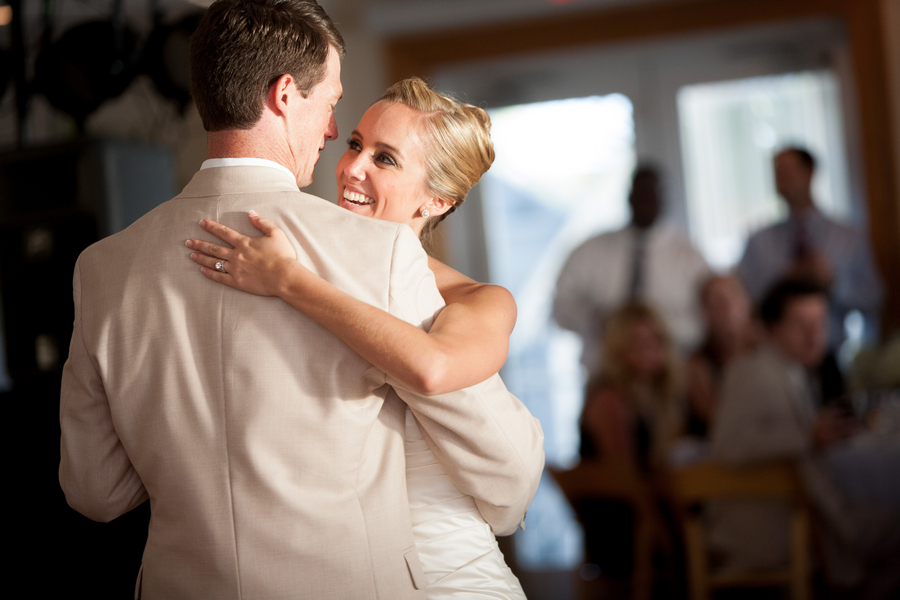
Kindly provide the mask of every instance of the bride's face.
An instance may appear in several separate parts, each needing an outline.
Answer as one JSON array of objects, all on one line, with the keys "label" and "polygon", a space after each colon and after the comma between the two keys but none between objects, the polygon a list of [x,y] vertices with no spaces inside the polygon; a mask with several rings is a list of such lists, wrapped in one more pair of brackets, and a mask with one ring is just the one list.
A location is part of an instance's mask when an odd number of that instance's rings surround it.
[{"label": "bride's face", "polygon": [[418,235],[425,222],[420,213],[423,207],[428,209],[432,217],[443,212],[428,192],[426,186],[426,166],[422,155],[423,149],[416,124],[419,113],[406,105],[381,101],[369,108],[348,140],[348,148],[338,163],[336,174],[339,206],[362,215],[388,221],[409,224]]}]

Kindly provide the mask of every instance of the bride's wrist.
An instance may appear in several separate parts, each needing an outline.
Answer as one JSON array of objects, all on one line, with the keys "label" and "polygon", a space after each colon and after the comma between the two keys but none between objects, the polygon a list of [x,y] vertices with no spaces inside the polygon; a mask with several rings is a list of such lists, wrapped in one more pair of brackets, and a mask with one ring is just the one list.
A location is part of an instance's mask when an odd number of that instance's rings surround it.
[{"label": "bride's wrist", "polygon": [[315,275],[301,264],[300,262],[295,259],[284,267],[283,275],[279,278],[276,295],[283,300],[288,301],[301,295],[308,289]]}]

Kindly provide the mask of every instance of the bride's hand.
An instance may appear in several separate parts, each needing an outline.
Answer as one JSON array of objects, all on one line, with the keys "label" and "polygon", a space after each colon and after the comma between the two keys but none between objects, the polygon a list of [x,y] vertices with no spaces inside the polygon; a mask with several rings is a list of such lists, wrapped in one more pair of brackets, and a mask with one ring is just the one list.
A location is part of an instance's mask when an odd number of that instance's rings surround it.
[{"label": "bride's hand", "polygon": [[303,268],[297,260],[296,252],[283,231],[264,218],[250,210],[249,217],[252,224],[265,235],[258,237],[248,237],[214,221],[204,220],[199,223],[201,227],[230,246],[232,248],[197,239],[188,239],[186,246],[196,251],[191,254],[191,259],[202,266],[201,271],[207,278],[243,291],[262,296],[279,296],[290,271]]}]

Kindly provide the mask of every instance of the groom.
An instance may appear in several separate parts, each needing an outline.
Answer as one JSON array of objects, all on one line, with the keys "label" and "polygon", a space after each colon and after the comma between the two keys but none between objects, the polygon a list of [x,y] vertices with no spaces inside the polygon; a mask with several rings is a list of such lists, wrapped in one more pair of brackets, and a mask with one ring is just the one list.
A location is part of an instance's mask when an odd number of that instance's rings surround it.
[{"label": "groom", "polygon": [[319,151],[338,134],[332,112],[341,95],[340,69],[343,41],[325,12],[312,0],[219,0],[209,8],[190,44],[194,98],[208,134],[208,159],[179,196],[149,213],[131,227],[88,248],[80,257],[74,273],[75,326],[61,391],[61,484],[71,507],[96,520],[110,521],[150,498],[152,515],[137,592],[142,598],[421,599],[424,582],[412,536],[405,484],[403,433],[406,405],[412,409],[435,453],[462,492],[472,495],[496,534],[510,534],[521,521],[537,485],[543,461],[540,426],[496,377],[473,388],[431,399],[385,385],[387,379],[328,332],[280,300],[244,294],[206,280],[189,259],[183,240],[199,235],[198,220],[210,217],[248,235],[255,235],[245,216],[250,209],[266,215],[292,238],[301,262],[345,291],[418,325],[427,326],[442,304],[419,242],[406,226],[361,218],[298,190],[310,182]]}]

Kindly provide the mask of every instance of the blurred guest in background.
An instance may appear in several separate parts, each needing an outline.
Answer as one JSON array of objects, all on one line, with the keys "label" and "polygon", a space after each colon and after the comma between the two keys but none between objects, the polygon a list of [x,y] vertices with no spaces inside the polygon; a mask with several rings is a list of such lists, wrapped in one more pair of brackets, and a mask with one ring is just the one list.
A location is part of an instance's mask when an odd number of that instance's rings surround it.
[{"label": "blurred guest in background", "polygon": [[588,240],[574,250],[567,260],[558,279],[552,315],[560,326],[579,334],[584,344],[582,363],[593,373],[594,366],[600,365],[602,322],[627,301],[642,301],[660,312],[675,342],[684,350],[693,348],[702,336],[696,290],[710,272],[706,261],[687,239],[658,222],[662,207],[659,174],[655,168],[640,166],[634,174],[629,199],[632,217],[630,225],[621,230],[601,234]]},{"label": "blurred guest in background", "polygon": [[759,336],[752,319],[751,302],[740,281],[734,276],[714,275],[707,279],[701,287],[699,295],[706,328],[706,336],[702,345],[689,356],[686,366],[686,388],[688,403],[687,434],[700,438],[706,437],[716,408],[725,366],[735,358],[755,345]]},{"label": "blurred guest in background", "polygon": [[829,291],[829,331],[828,350],[820,376],[826,397],[835,397],[844,393],[834,357],[844,339],[844,318],[851,311],[858,310],[863,314],[870,339],[875,337],[877,315],[882,299],[882,286],[866,240],[859,232],[825,217],[817,208],[812,197],[811,184],[816,166],[814,157],[804,148],[790,147],[779,152],[774,159],[775,186],[790,210],[788,219],[760,230],[750,237],[737,270],[752,299],[757,303],[775,282],[787,276],[808,278],[817,282]]},{"label": "blurred guest in background", "polygon": [[[650,477],[653,466],[663,462],[670,444],[680,434],[682,412],[679,399],[675,352],[662,320],[646,305],[631,303],[618,310],[609,321],[604,337],[605,352],[601,368],[589,385],[581,420],[581,460],[611,461],[642,474],[648,499],[655,495]],[[613,578],[627,575],[631,568],[634,517],[631,506],[619,499],[592,500],[579,513],[585,531],[587,559]]]},{"label": "blurred guest in background", "polygon": [[[786,458],[797,460],[807,492],[822,521],[826,574],[831,582],[849,588],[863,584],[865,576],[871,597],[884,597],[885,590],[895,590],[897,572],[889,568],[900,543],[900,515],[896,507],[853,502],[831,475],[827,455],[830,450],[838,447],[858,431],[858,420],[833,408],[822,408],[817,399],[817,379],[811,373],[824,358],[827,345],[828,303],[825,288],[818,282],[805,279],[786,279],[776,284],[763,300],[759,310],[768,335],[767,343],[739,358],[727,368],[719,405],[711,432],[712,456],[721,461],[739,464]],[[787,560],[790,507],[777,501],[736,500],[709,506],[710,546],[721,560],[723,570],[746,571],[781,567]],[[889,477],[890,461],[884,461],[885,477]]]}]

